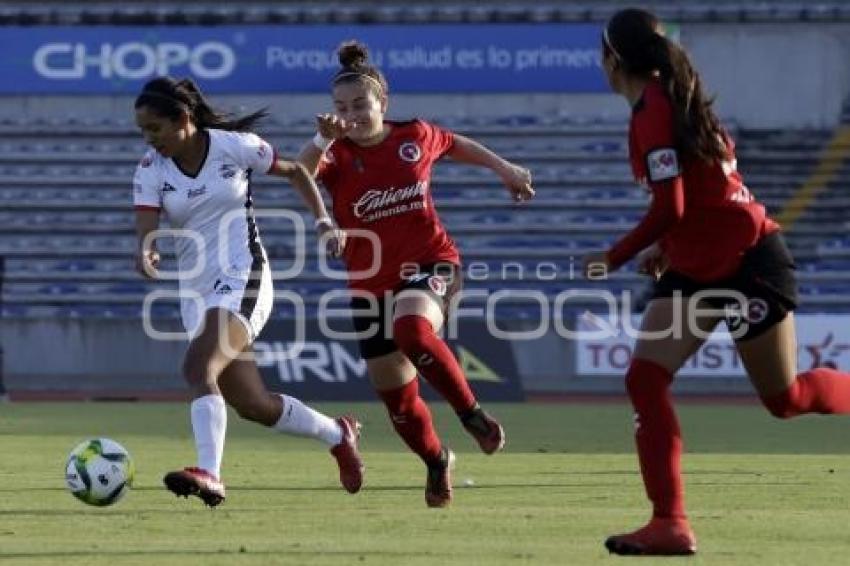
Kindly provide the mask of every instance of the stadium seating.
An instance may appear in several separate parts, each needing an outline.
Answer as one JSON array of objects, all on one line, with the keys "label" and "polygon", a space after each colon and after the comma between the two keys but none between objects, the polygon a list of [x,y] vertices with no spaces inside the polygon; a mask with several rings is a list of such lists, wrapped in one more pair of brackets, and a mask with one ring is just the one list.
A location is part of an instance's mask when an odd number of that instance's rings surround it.
[{"label": "stadium seating", "polygon": [[[149,290],[171,288],[169,283],[143,281],[133,270],[134,230],[129,184],[136,164],[145,147],[128,121],[71,116],[64,121],[16,117],[0,117],[0,255],[7,257],[2,306],[5,316],[139,317],[143,297]],[[533,169],[538,198],[522,206],[511,203],[496,177],[489,172],[446,162],[437,166],[432,190],[443,219],[459,245],[469,269],[465,287],[471,290],[539,290],[552,297],[564,290],[589,288],[578,274],[580,259],[585,252],[604,248],[638,221],[649,201],[645,190],[633,184],[625,157],[625,122],[608,116],[584,118],[519,114],[511,116],[446,116],[441,123],[481,139],[486,145]],[[845,220],[850,199],[841,197],[843,175],[833,188],[809,207],[787,235],[799,265],[804,310],[850,311],[850,241]],[[772,212],[777,212],[808,176],[829,133],[739,132],[739,162],[750,187]],[[343,282],[329,280],[317,269],[318,247],[313,236],[307,238],[307,268],[296,278],[279,282],[276,286],[302,295],[312,313],[325,290],[343,288]],[[278,270],[290,264],[298,246],[287,221],[259,218],[262,237]],[[255,200],[259,211],[277,207],[304,211],[295,192],[277,179],[259,176],[255,179]],[[293,154],[313,130],[309,119],[270,122],[263,133],[287,154]],[[647,282],[629,266],[606,283],[608,290],[644,292]],[[500,312],[519,317],[535,316],[527,298],[507,296],[499,306]],[[176,317],[180,311],[172,299],[155,303],[155,316]],[[295,310],[283,304],[275,316],[292,316]],[[174,269],[174,261],[166,254],[163,269]]]},{"label": "stadium seating", "polygon": [[[459,5],[451,0],[435,0],[424,6],[396,1],[356,0],[351,2],[255,1],[237,6],[220,4],[209,0],[192,0],[174,4],[164,4],[155,0],[140,0],[132,3],[112,2],[58,4],[44,3],[6,2],[0,11],[0,25],[129,25],[313,24],[330,23],[392,24],[397,23],[569,22],[602,21],[619,8],[632,3],[627,0],[612,0],[602,3],[588,1],[571,3],[552,2],[525,3],[514,0],[492,0],[484,4]],[[651,8],[667,20],[687,22],[784,22],[804,20],[829,22],[850,20],[850,6],[838,0],[821,0],[816,3],[791,0],[755,3],[736,0],[665,2],[658,0],[646,0],[640,4]]]}]

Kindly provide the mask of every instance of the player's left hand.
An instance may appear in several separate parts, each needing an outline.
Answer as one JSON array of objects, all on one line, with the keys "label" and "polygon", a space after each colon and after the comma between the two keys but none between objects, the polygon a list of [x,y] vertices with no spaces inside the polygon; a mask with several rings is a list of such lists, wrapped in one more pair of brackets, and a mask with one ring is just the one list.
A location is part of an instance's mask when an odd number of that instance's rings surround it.
[{"label": "player's left hand", "polygon": [[513,199],[518,202],[523,202],[529,200],[535,196],[535,191],[532,185],[532,176],[529,169],[510,163],[508,163],[506,168],[500,172],[501,179],[508,189]]}]

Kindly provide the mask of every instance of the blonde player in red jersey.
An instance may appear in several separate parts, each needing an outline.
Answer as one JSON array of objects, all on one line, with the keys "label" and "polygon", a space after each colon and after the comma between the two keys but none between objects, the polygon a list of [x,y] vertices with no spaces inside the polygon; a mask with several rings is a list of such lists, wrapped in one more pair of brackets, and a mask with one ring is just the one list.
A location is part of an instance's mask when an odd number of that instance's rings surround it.
[{"label": "blonde player in red jersey", "polygon": [[[655,16],[641,9],[625,9],[612,16],[603,33],[603,66],[612,89],[623,96],[632,107],[629,135],[630,160],[635,177],[652,191],[652,200],[648,212],[638,225],[606,252],[585,257],[585,272],[592,276],[617,268],[640,253],[639,267],[656,278],[654,293],[645,311],[641,329],[625,382],[636,416],[636,443],[642,477],[654,512],[648,524],[635,532],[608,537],[605,544],[612,553],[659,555],[695,553],[697,542],[686,517],[680,464],[682,448],[681,434],[669,390],[674,375],[720,321],[725,319],[747,373],[766,408],[779,419],[807,413],[850,414],[850,375],[823,367],[797,374],[796,343],[793,312],[798,300],[793,260],[775,224],[749,191],[737,170],[733,142],[720,124],[685,51],[664,36]],[[667,332],[676,320],[689,321],[689,314],[695,316],[696,325],[686,324],[679,335]],[[696,317],[694,309],[709,309],[714,313]],[[712,298],[692,299],[703,292],[713,292]],[[649,339],[652,332],[665,338]]]},{"label": "blonde player in red jersey", "polygon": [[[360,424],[351,417],[329,418],[292,397],[268,392],[258,371],[251,346],[269,317],[273,302],[273,286],[268,259],[254,219],[251,180],[254,173],[287,177],[316,217],[327,215],[315,182],[299,164],[280,158],[267,142],[249,130],[264,112],[233,119],[213,109],[193,81],[163,77],[147,82],[134,103],[137,124],[150,147],[137,168],[133,181],[138,241],[137,268],[143,275],[156,279],[159,259],[155,241],[148,237],[158,228],[161,215],[167,218],[171,228],[192,233],[193,239],[175,238],[181,294],[181,316],[190,341],[181,370],[193,397],[190,408],[198,465],[170,472],[163,477],[167,489],[180,496],[195,495],[212,508],[225,500],[225,488],[220,475],[227,422],[226,402],[242,417],[284,433],[315,438],[327,444],[338,465],[342,485],[351,494],[361,489],[364,468],[357,447]],[[342,246],[333,235],[331,245]]]},{"label": "blonde player in red jersey", "polygon": [[[387,408],[395,430],[428,467],[425,496],[428,507],[448,506],[452,495],[450,475],[454,454],[438,438],[428,407],[419,395],[417,373],[421,374],[451,405],[467,431],[476,439],[483,453],[491,454],[504,447],[504,431],[498,422],[480,408],[452,351],[437,334],[443,324],[451,297],[461,288],[460,254],[435,213],[431,192],[431,168],[443,155],[460,162],[486,167],[498,174],[514,199],[521,202],[534,196],[529,171],[506,161],[474,141],[421,120],[398,122],[384,120],[388,102],[388,85],[381,72],[368,63],[366,47],[352,41],[339,47],[340,69],[332,83],[335,113],[318,116],[318,135],[303,148],[297,159],[326,186],[333,200],[333,215],[342,230],[366,230],[378,237],[378,250],[365,238],[350,238],[343,255],[349,275],[355,329],[361,334],[360,349],[373,384]],[[378,272],[359,276],[369,271],[375,259]]]}]

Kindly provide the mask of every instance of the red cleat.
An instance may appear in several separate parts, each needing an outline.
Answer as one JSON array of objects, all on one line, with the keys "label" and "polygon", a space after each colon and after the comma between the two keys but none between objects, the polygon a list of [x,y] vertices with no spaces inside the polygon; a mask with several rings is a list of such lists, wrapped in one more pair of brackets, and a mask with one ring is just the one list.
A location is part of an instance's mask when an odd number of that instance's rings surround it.
[{"label": "red cleat", "polygon": [[427,465],[427,476],[425,494],[425,499],[428,507],[437,508],[445,507],[449,505],[452,499],[452,494],[451,473],[455,465],[455,455],[448,447],[442,447],[438,463]]},{"label": "red cleat", "polygon": [[163,480],[165,487],[178,496],[188,497],[190,495],[197,495],[208,507],[214,507],[222,503],[226,497],[224,484],[217,478],[205,470],[195,467],[187,467],[182,470],[170,472],[164,476]]},{"label": "red cleat", "polygon": [[609,552],[620,555],[694,555],[697,549],[695,536],[686,519],[658,518],[653,517],[647,525],[640,529],[631,533],[612,536],[605,541],[605,545]]},{"label": "red cleat", "polygon": [[342,430],[342,441],[329,450],[336,460],[339,468],[340,481],[343,487],[350,493],[356,493],[361,489],[365,467],[358,452],[358,441],[362,426],[357,420],[349,416],[344,416],[336,419]]},{"label": "red cleat", "polygon": [[476,404],[474,408],[467,413],[461,416],[461,422],[466,430],[478,443],[482,452],[489,455],[502,450],[505,444],[505,434],[503,428],[499,423]]}]

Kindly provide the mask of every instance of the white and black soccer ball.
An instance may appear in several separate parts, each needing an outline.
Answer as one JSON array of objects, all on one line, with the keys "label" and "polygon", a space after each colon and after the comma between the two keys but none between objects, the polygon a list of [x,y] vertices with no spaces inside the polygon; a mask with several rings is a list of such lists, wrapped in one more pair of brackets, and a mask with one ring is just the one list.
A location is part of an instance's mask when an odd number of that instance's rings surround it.
[{"label": "white and black soccer ball", "polygon": [[128,451],[118,443],[108,438],[94,438],[82,442],[71,451],[67,460],[65,470],[65,478],[68,489],[75,497],[88,504],[96,506],[109,506],[120,500],[132,486],[134,475],[134,465]]}]

